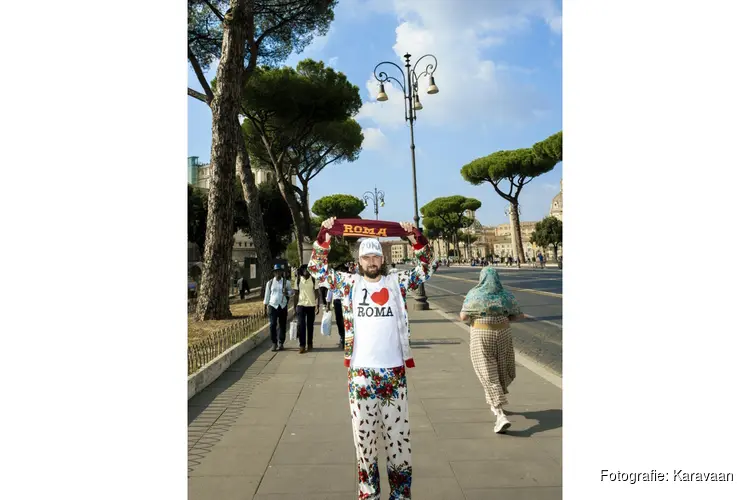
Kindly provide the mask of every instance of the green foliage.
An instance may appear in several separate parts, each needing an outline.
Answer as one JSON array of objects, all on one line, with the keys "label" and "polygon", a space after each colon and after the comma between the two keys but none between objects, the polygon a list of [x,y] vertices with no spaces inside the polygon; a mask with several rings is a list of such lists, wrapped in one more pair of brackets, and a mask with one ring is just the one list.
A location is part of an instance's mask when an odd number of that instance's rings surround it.
[{"label": "green foliage", "polygon": [[469,243],[469,244],[474,243],[480,239],[479,235],[474,234],[466,232],[467,231],[460,231],[459,230],[458,235],[459,242],[463,242],[464,244]]},{"label": "green foliage", "polygon": [[332,239],[331,248],[328,259],[330,268],[332,269],[346,263],[353,261],[354,259],[348,244],[337,239]]},{"label": "green foliage", "polygon": [[333,217],[340,218],[360,218],[359,215],[365,208],[365,204],[360,198],[346,194],[333,194],[321,198],[316,201],[311,208],[312,212],[319,216],[323,220]]},{"label": "green foliage", "polygon": [[556,249],[562,243],[563,235],[563,225],[561,220],[551,216],[546,217],[535,225],[535,230],[532,234],[530,240],[532,243],[545,248],[551,245]]},{"label": "green foliage", "polygon": [[188,183],[188,241],[198,245],[201,256],[203,252],[206,235],[207,205],[207,193],[200,189],[194,187]]},{"label": "green foliage", "polygon": [[446,236],[455,235],[460,230],[471,226],[476,221],[464,213],[468,210],[475,211],[479,209],[482,204],[479,200],[458,195],[436,198],[422,207],[421,212],[423,216],[423,225],[425,229],[435,234]]},{"label": "green foliage", "polygon": [[552,135],[546,139],[537,143],[532,146],[532,150],[537,157],[552,160],[556,163],[563,161],[563,133],[561,131]]},{"label": "green foliage", "polygon": [[[299,53],[310,44],[315,36],[324,36],[334,18],[334,11],[337,1],[325,0],[255,0],[249,3],[251,10],[249,18],[245,19],[245,25],[249,28],[254,28],[254,33],[248,33],[248,43],[244,59],[247,67],[256,64],[267,65],[275,65],[284,61],[294,52]],[[229,8],[229,0],[188,0],[188,47],[195,55],[203,71],[208,70],[211,62],[220,57],[223,31],[222,21],[219,16],[226,14]]]},{"label": "green foliage", "polygon": [[297,64],[297,68],[258,68],[245,87],[242,100],[242,112],[248,118],[242,124],[250,154],[256,159],[272,167],[283,166],[285,179],[290,177],[289,169],[301,169],[299,173],[308,179],[315,175],[326,165],[332,162],[357,159],[363,138],[359,125],[351,119],[359,110],[362,104],[358,87],[350,83],[345,75],[309,58]]},{"label": "green foliage", "polygon": [[286,258],[291,268],[295,268],[300,266],[300,259],[296,241],[292,241],[287,245],[286,252]]},{"label": "green foliage", "polygon": [[293,220],[291,214],[287,205],[281,194],[278,184],[272,181],[267,181],[258,185],[259,195],[259,202],[262,213],[264,228],[268,238],[271,255],[275,257],[281,254],[292,239],[293,227]]},{"label": "green foliage", "polygon": [[[282,197],[278,187],[275,183],[263,183],[258,186],[259,192],[259,201],[262,210],[264,227],[268,240],[271,253],[275,256],[282,252],[291,238],[292,228],[292,219],[288,208]],[[188,185],[188,240],[197,244],[202,253],[205,243],[206,231],[208,191]],[[241,230],[250,235],[250,224],[241,185],[238,177],[235,182],[233,194],[233,232]]]},{"label": "green foliage", "polygon": [[[557,161],[545,156],[541,157],[534,154],[532,148],[523,148],[518,150],[506,151],[499,151],[473,161],[461,168],[461,173],[464,179],[474,185],[478,185],[486,182],[490,183],[501,196],[510,201],[517,201],[518,197],[523,186],[538,176],[550,171],[556,165]],[[510,182],[510,189],[506,192],[499,190],[499,183],[504,180]]]},{"label": "green foliage", "polygon": [[364,138],[361,127],[354,119],[348,118],[344,120],[317,123],[313,125],[311,133],[290,147],[289,158],[290,168],[295,171],[303,187],[327,166],[333,164],[356,161],[359,155]]},{"label": "green foliage", "polygon": [[[331,248],[328,255],[329,269],[333,269],[338,266],[352,261],[354,260],[349,247],[345,242],[342,242],[335,238],[331,239]],[[296,241],[291,241],[286,248],[286,257],[292,267],[297,267],[300,265],[300,261]]]}]

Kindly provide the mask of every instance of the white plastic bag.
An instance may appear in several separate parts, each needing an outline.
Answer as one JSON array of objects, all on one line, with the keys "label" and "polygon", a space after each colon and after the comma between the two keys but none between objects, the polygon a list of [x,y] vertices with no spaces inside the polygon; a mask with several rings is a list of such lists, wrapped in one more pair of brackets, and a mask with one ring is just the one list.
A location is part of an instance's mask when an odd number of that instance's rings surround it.
[{"label": "white plastic bag", "polygon": [[296,340],[298,337],[298,328],[297,326],[298,324],[296,320],[292,320],[290,323],[289,328],[289,340]]},{"label": "white plastic bag", "polygon": [[331,336],[332,316],[332,311],[326,311],[323,315],[321,322],[321,334],[324,336]]}]

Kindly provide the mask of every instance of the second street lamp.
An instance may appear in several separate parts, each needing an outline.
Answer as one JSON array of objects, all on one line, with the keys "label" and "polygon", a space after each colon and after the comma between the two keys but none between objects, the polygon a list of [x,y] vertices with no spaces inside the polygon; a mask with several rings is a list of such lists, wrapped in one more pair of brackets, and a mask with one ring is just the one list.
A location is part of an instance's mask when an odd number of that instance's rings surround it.
[{"label": "second street lamp", "polygon": [[[417,118],[416,111],[423,109],[418,93],[420,78],[427,76],[429,84],[426,93],[431,95],[440,92],[435,83],[434,74],[438,63],[435,55],[427,54],[418,59],[412,66],[410,62],[411,56],[408,52],[404,55],[405,63],[405,71],[398,65],[392,62],[385,61],[377,64],[374,70],[374,75],[379,83],[379,91],[376,99],[381,102],[387,101],[388,97],[385,91],[385,82],[397,83],[404,93],[405,105],[405,120],[409,123],[411,143],[411,154],[413,181],[414,213],[414,220],[416,227],[420,229],[417,190],[416,168],[414,135],[414,122]],[[430,309],[423,283],[419,287],[413,295],[416,301],[415,308],[420,311]],[[401,74],[401,79],[390,75],[385,70],[377,71],[380,67],[389,65],[393,67]],[[426,58],[432,61],[428,63],[423,71],[418,72],[418,67],[421,61]]]},{"label": "second street lamp", "polygon": [[379,220],[379,207],[383,207],[385,203],[384,200],[384,192],[379,190],[375,186],[374,192],[368,191],[363,194],[363,202],[367,208],[368,201],[374,203],[374,209],[376,220]]}]

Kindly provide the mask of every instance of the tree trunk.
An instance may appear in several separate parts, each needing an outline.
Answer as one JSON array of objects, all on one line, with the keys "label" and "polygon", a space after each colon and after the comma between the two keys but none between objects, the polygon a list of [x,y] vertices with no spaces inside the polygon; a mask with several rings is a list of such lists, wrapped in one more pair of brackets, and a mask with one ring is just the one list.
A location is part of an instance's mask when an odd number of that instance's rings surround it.
[{"label": "tree trunk", "polygon": [[556,244],[553,245],[553,250],[555,262],[559,262],[558,255],[558,245]]},{"label": "tree trunk", "polygon": [[262,210],[259,201],[259,194],[252,171],[249,156],[245,147],[241,129],[238,125],[237,130],[239,135],[238,142],[239,146],[237,158],[237,170],[239,174],[249,218],[251,236],[257,257],[258,273],[260,280],[260,286],[261,298],[264,298],[265,290],[265,284],[271,279],[272,271],[272,258],[267,235],[263,223]]},{"label": "tree trunk", "polygon": [[212,115],[212,137],[206,241],[205,245],[203,277],[195,315],[197,321],[230,318],[229,296],[231,253],[233,242],[233,189],[237,148],[237,136],[236,131],[240,106],[241,79],[243,71],[245,37],[242,30],[241,13],[245,9],[243,0],[230,0],[230,6],[235,16],[225,20],[221,56],[217,70],[215,94],[211,103]]},{"label": "tree trunk", "polygon": [[296,198],[295,193],[289,182],[282,176],[279,168],[275,168],[277,175],[277,182],[282,195],[290,210],[292,216],[295,236],[300,264],[304,264],[303,259],[304,251],[303,246],[303,242],[310,241],[309,237],[305,236],[304,232],[305,222],[298,202]]},{"label": "tree trunk", "polygon": [[303,222],[304,226],[303,230],[305,235],[310,237],[314,237],[316,235],[311,234],[312,228],[311,217],[308,200],[309,198],[309,189],[307,183],[302,183],[301,196],[301,211],[303,218]]},{"label": "tree trunk", "polygon": [[521,233],[520,219],[518,213],[518,201],[516,200],[511,202],[511,209],[510,214],[511,222],[515,236],[515,242],[516,252],[520,263],[526,263],[525,254],[523,250],[522,231]]}]

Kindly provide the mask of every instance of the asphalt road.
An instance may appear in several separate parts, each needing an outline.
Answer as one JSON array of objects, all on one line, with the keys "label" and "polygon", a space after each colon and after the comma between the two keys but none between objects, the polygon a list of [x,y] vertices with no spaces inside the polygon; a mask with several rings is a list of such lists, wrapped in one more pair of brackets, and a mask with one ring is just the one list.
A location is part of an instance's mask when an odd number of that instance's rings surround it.
[{"label": "asphalt road", "polygon": [[[495,268],[499,271],[504,286],[514,294],[522,310],[529,318],[512,324],[514,346],[520,351],[558,374],[562,374],[562,271],[558,269],[524,269],[500,267]],[[425,285],[430,304],[449,314],[458,316],[466,293],[478,283],[480,268],[441,267]]]}]

